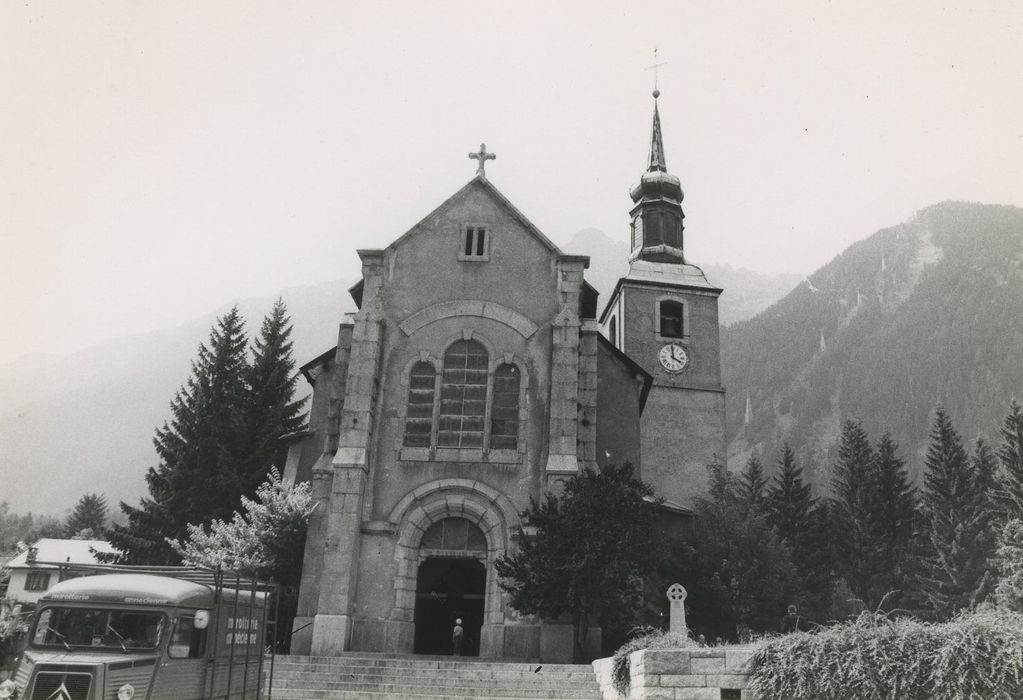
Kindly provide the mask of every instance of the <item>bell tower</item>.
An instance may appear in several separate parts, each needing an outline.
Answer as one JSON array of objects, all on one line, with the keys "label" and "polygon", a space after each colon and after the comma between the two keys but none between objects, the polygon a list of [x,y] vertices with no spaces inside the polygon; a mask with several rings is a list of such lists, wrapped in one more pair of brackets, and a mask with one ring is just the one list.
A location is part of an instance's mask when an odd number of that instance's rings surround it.
[{"label": "bell tower", "polygon": [[717,299],[723,290],[712,285],[699,267],[687,262],[684,250],[683,192],[679,178],[667,171],[658,103],[660,92],[655,89],[653,118],[647,168],[629,194],[632,198],[630,268],[628,275],[618,281],[600,318],[601,331],[613,344],[653,376],[653,383],[642,415],[640,435],[641,451],[640,477],[670,503],[688,507],[708,490],[707,464],[725,460],[725,391],[721,384]]}]

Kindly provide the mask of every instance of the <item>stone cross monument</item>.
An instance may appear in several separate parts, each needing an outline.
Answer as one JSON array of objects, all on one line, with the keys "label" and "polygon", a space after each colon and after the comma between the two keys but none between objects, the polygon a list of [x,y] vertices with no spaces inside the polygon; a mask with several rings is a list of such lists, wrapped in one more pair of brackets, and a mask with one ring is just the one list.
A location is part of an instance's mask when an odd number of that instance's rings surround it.
[{"label": "stone cross monument", "polygon": [[673,583],[667,591],[667,597],[670,603],[669,631],[673,633],[677,632],[686,635],[687,631],[685,616],[684,602],[687,596],[687,592],[685,588],[677,583]]}]

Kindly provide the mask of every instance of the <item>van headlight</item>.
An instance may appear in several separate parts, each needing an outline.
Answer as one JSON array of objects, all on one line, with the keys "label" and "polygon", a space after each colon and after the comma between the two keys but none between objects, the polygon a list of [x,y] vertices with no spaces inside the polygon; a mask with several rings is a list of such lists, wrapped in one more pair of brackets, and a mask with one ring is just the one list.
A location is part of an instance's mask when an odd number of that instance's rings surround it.
[{"label": "van headlight", "polygon": [[125,684],[119,688],[117,695],[118,700],[132,700],[135,695],[135,690],[133,686],[129,684]]},{"label": "van headlight", "polygon": [[0,683],[0,699],[14,698],[17,690],[16,686],[12,680],[6,680]]}]

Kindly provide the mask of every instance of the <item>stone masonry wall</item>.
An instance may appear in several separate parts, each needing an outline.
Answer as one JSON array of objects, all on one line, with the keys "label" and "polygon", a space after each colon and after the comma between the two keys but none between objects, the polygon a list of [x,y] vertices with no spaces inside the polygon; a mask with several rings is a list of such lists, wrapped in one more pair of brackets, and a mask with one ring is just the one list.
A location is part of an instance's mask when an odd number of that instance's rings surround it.
[{"label": "stone masonry wall", "polygon": [[627,697],[619,696],[611,684],[611,659],[599,659],[593,663],[594,671],[600,684],[604,700],[726,700],[730,699],[757,700],[747,687],[748,677],[746,667],[754,649],[746,647],[718,647],[709,648],[641,650],[630,655],[631,686]]}]

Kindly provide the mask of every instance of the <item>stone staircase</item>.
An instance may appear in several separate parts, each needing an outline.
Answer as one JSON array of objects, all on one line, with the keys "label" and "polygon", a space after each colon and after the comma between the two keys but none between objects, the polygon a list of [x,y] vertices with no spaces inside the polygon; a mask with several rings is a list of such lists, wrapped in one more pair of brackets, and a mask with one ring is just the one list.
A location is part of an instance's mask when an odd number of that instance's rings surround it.
[{"label": "stone staircase", "polygon": [[483,700],[487,699],[514,700],[553,698],[564,700],[600,700],[601,692],[591,666],[506,662],[466,657],[409,655],[389,655],[360,652],[353,652],[335,657],[277,656],[274,665],[272,700],[441,700]]}]

